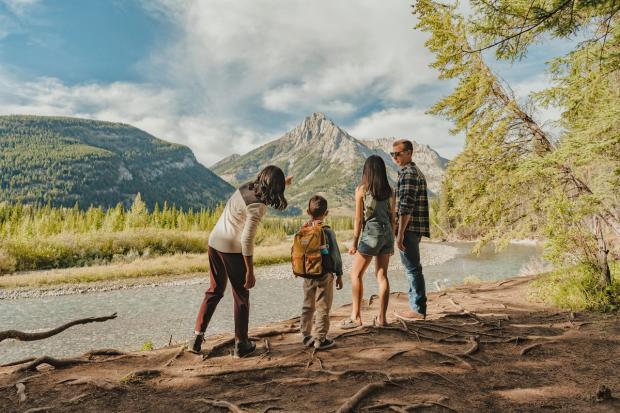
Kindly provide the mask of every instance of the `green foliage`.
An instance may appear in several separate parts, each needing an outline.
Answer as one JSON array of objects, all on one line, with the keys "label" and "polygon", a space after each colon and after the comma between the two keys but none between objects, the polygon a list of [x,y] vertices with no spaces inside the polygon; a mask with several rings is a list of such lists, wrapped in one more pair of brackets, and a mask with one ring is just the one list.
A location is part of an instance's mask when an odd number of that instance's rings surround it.
[{"label": "green foliage", "polygon": [[146,205],[151,209],[156,202],[167,201],[183,208],[211,208],[223,201],[233,191],[232,187],[196,161],[189,148],[160,140],[138,129],[122,124],[70,118],[27,116],[0,116],[0,201],[46,204],[57,206],[71,207],[77,203],[85,207],[92,205],[108,208],[120,203],[127,207],[131,204],[136,194],[140,193]]},{"label": "green foliage", "polygon": [[[413,10],[419,20],[417,28],[430,34],[426,45],[437,57],[433,64],[442,79],[452,79],[457,82],[454,90],[431,108],[430,113],[446,117],[454,122],[453,133],[464,132],[466,139],[464,151],[449,164],[433,224],[445,231],[480,238],[477,249],[490,240],[499,241],[500,247],[512,238],[539,236],[547,239],[547,257],[559,266],[570,265],[578,270],[597,268],[601,275],[607,267],[606,249],[620,237],[620,224],[617,213],[620,207],[620,87],[620,26],[619,21],[620,1],[516,0],[473,0],[474,12],[467,20],[457,14],[457,5],[448,6],[431,0],[419,0]],[[554,80],[552,87],[535,95],[537,102],[561,107],[563,134],[556,140],[551,139],[516,100],[509,88],[495,76],[484,61],[481,51],[494,46],[497,58],[519,59],[526,54],[529,44],[549,40],[544,35],[567,37],[578,32],[588,38],[568,54],[551,62],[549,68]],[[602,275],[598,281],[602,285],[609,282]]]},{"label": "green foliage", "polygon": [[[53,208],[48,205],[44,207],[18,204],[0,203],[0,274],[16,271],[83,266],[117,261],[122,257],[140,257],[187,253],[203,253],[207,251],[208,236],[222,212],[224,206],[220,204],[215,210],[183,211],[164,203],[161,209],[158,205],[149,213],[139,194],[128,211],[121,205],[106,210],[92,207],[84,211],[77,206],[73,208]],[[271,245],[279,243],[294,234],[308,218],[296,217],[267,217],[261,222],[255,242],[260,245]],[[351,217],[328,216],[327,223],[336,231],[345,231],[353,229]],[[279,256],[270,258],[276,263],[288,258]]]},{"label": "green foliage", "polygon": [[556,270],[533,281],[531,285],[530,295],[534,298],[559,307],[577,311],[587,310],[600,311],[617,311],[620,307],[620,264],[616,262],[611,265],[613,284],[601,290],[599,283],[597,269],[587,264],[582,264],[572,267]]},{"label": "green foliage", "polygon": [[150,340],[148,340],[144,342],[140,350],[141,351],[151,351],[154,349],[154,345],[152,341]]}]

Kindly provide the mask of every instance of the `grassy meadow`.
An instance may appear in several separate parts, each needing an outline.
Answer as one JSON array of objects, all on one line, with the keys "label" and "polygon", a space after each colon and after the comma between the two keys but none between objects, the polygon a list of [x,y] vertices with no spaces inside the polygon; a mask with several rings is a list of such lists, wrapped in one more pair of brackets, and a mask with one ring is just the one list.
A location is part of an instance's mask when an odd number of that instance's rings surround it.
[{"label": "grassy meadow", "polygon": [[[77,206],[73,208],[57,208],[16,204],[0,203],[0,288],[31,287],[47,285],[157,276],[175,276],[203,272],[208,269],[207,250],[208,235],[222,212],[222,206],[213,210],[183,211],[165,204],[149,212],[138,194],[131,208],[126,209],[121,205],[106,210],[92,207],[84,211]],[[307,217],[278,217],[266,216],[256,235],[255,265],[266,265],[289,261],[290,238]],[[328,222],[342,239],[349,238],[352,231],[352,217],[329,217]]]}]

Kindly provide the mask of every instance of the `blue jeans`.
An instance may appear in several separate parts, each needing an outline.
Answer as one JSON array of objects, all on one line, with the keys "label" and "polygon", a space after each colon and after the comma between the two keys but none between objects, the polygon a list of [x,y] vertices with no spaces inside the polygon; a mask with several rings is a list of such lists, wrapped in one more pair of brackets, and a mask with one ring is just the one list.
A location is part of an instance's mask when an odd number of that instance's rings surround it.
[{"label": "blue jeans", "polygon": [[420,257],[420,252],[419,245],[421,236],[411,231],[406,231],[404,237],[403,242],[405,250],[400,252],[401,261],[405,268],[405,273],[409,286],[409,303],[411,308],[421,314],[426,315],[426,303],[427,301],[425,289],[425,284]]}]

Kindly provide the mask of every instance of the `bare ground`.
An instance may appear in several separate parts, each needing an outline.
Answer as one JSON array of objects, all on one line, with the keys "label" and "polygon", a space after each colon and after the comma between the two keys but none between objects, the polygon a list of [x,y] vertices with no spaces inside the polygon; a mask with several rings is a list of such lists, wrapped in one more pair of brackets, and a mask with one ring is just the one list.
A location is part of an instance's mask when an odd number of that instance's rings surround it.
[{"label": "bare ground", "polygon": [[[0,368],[0,412],[171,412],[184,411],[207,412],[275,412],[379,412],[383,411],[406,412],[620,412],[620,316],[560,311],[527,301],[527,285],[532,278],[520,278],[473,287],[463,287],[429,295],[429,317],[427,321],[402,324],[395,321],[387,328],[372,327],[372,320],[378,304],[375,300],[364,307],[365,327],[342,332],[337,326],[350,310],[347,305],[334,312],[332,334],[337,340],[337,347],[316,354],[301,345],[297,319],[280,322],[250,332],[260,343],[255,356],[239,360],[231,358],[230,337],[219,336],[205,343],[205,355],[195,355],[178,346],[147,352],[100,355],[96,353],[79,356],[54,369],[45,362],[27,371],[28,363]],[[390,311],[407,308],[406,294],[396,293],[391,296]]]}]

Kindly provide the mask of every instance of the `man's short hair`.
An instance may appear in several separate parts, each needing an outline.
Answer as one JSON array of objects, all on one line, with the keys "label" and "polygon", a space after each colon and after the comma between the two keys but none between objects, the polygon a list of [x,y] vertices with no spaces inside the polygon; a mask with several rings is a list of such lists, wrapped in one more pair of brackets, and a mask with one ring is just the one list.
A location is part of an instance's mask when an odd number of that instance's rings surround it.
[{"label": "man's short hair", "polygon": [[404,150],[408,150],[413,151],[413,146],[411,140],[401,139],[393,142],[393,146],[401,145],[401,143],[404,147]]},{"label": "man's short hair", "polygon": [[317,218],[323,216],[327,210],[328,205],[327,204],[327,200],[323,197],[319,195],[316,195],[309,199],[308,212],[313,218]]}]

